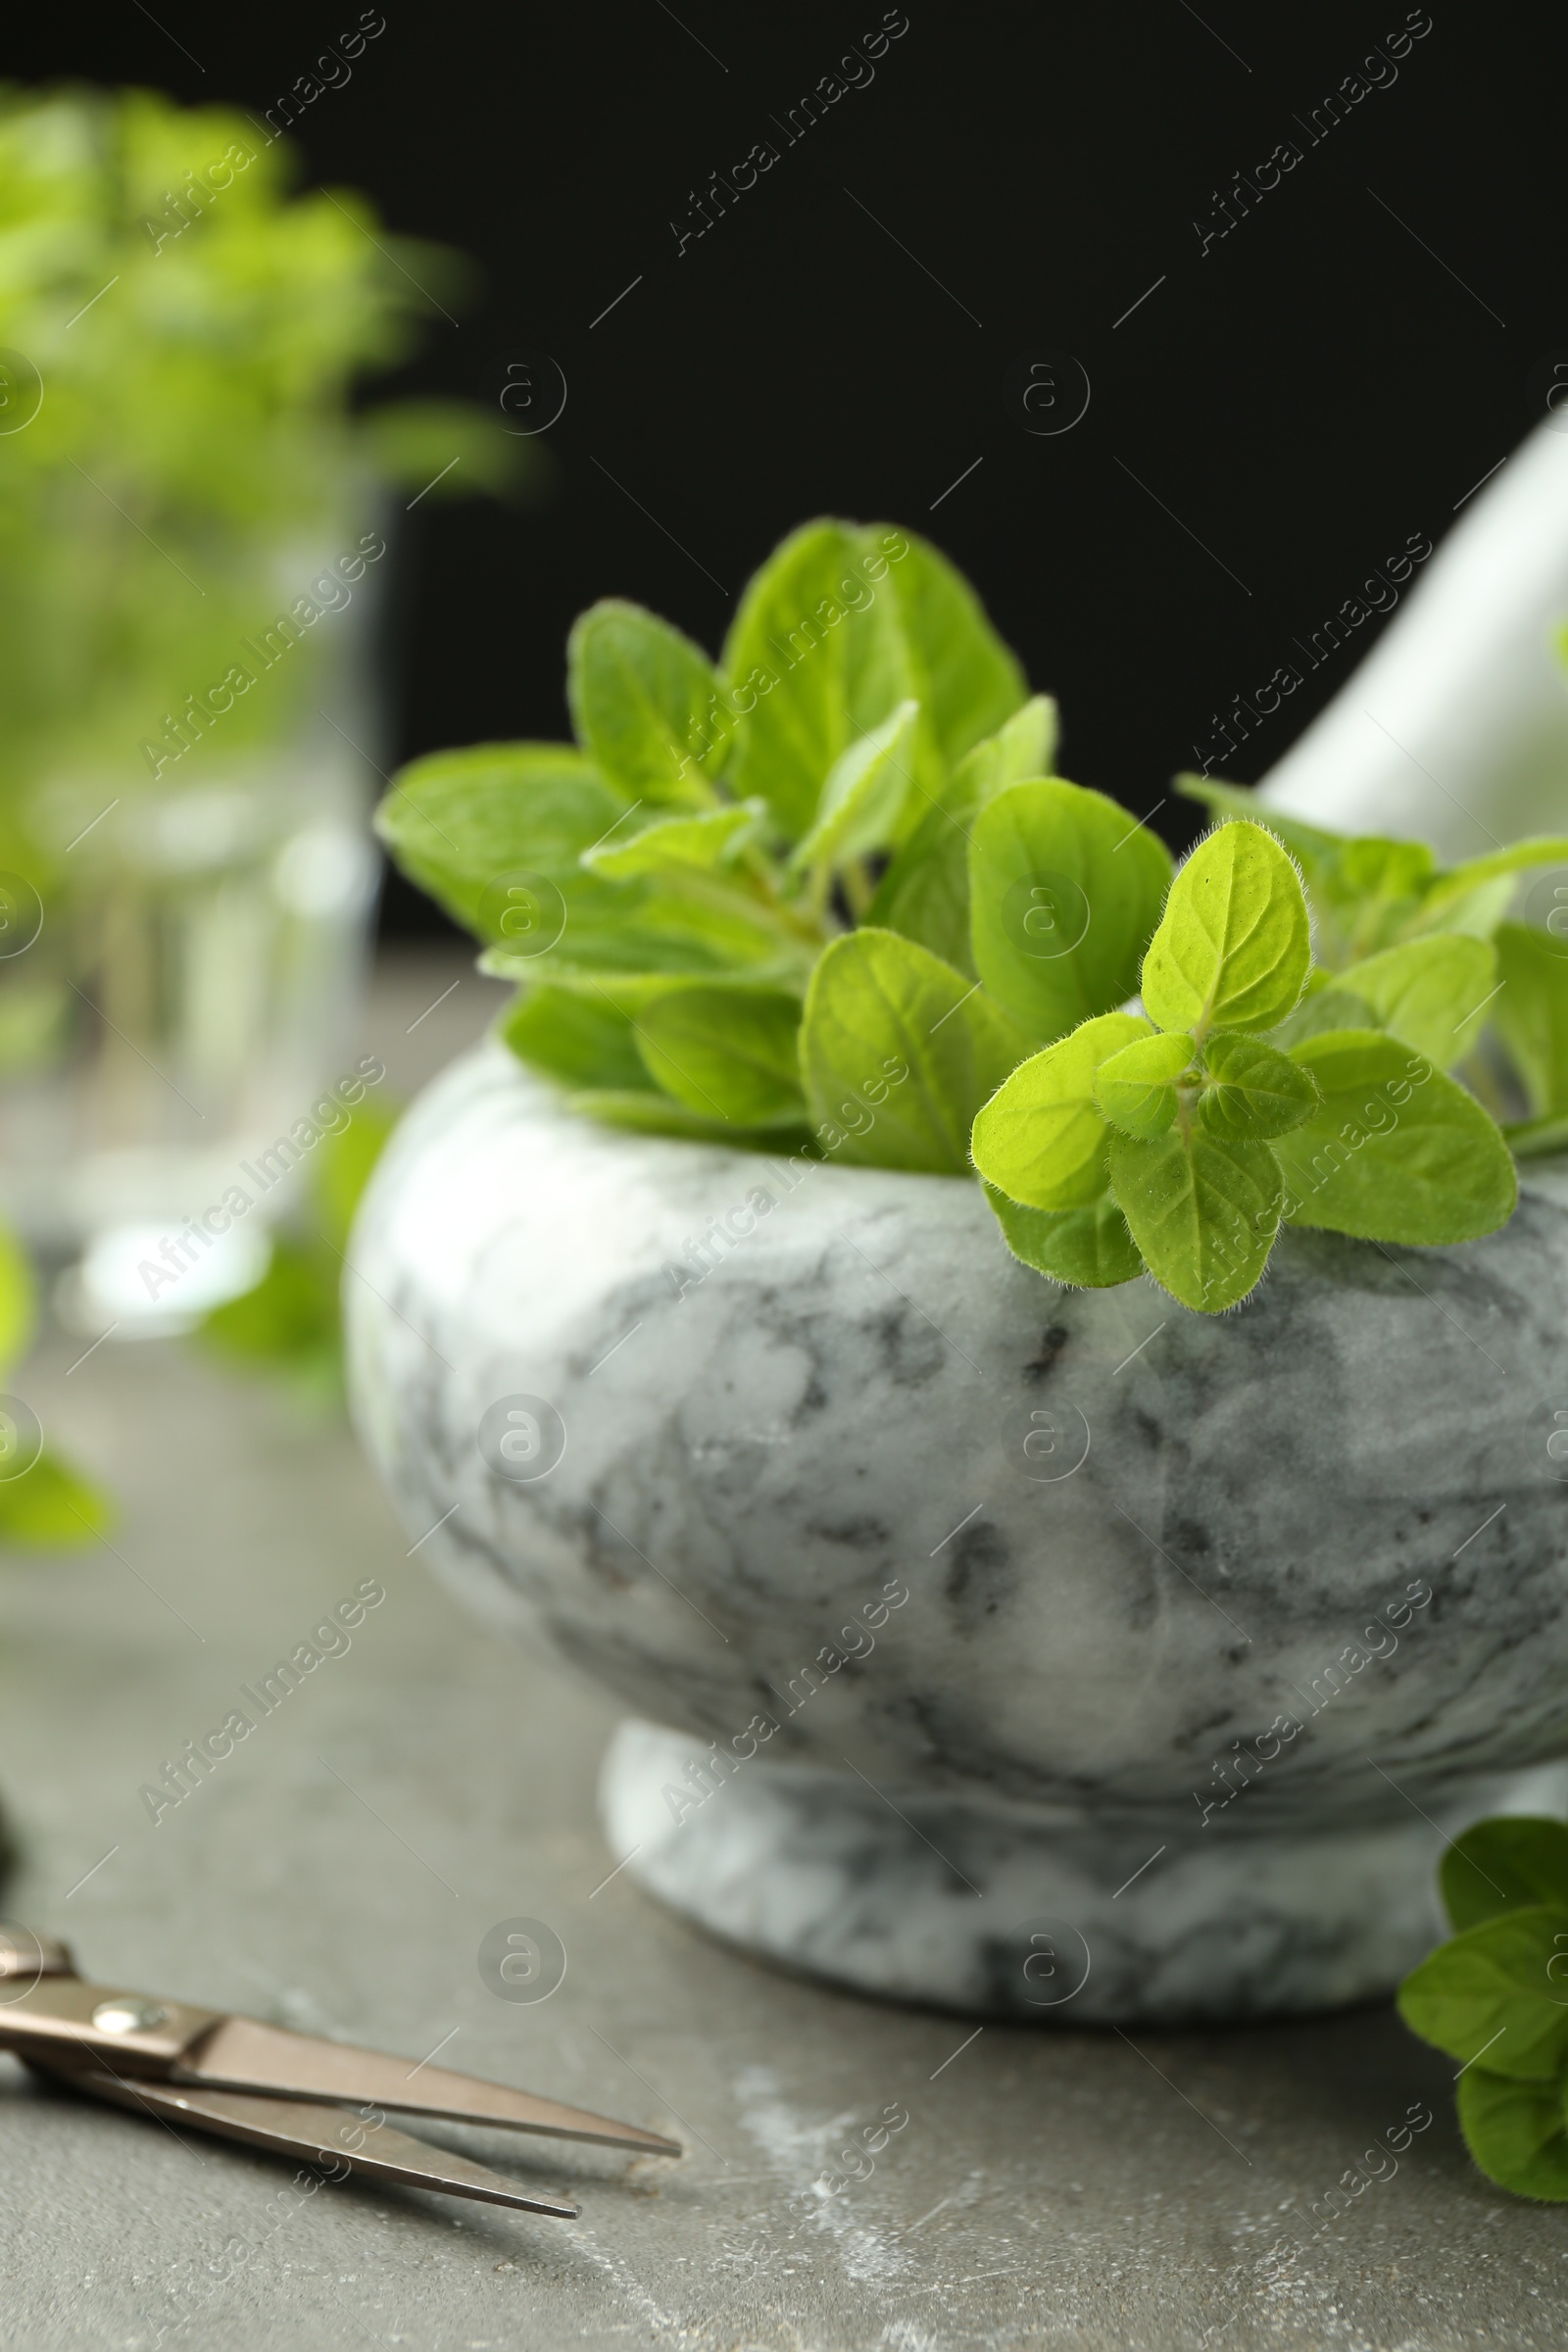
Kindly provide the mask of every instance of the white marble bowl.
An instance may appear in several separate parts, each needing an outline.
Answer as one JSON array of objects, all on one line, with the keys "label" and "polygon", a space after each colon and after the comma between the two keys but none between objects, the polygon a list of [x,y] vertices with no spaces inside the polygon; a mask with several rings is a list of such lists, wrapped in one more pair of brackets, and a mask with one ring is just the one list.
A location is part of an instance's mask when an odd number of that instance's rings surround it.
[{"label": "white marble bowl", "polygon": [[1385,1992],[1440,1933],[1432,1882],[1444,1836],[1485,1809],[1560,1799],[1563,1778],[1536,1770],[1568,1753],[1568,1172],[1537,1166],[1508,1228],[1467,1248],[1415,1252],[1290,1232],[1252,1301],[1221,1319],[1187,1313],[1146,1280],[1111,1293],[1064,1293],[1012,1261],[974,1184],[637,1138],[579,1120],[494,1043],[459,1062],[414,1106],[377,1174],[357,1228],[347,1299],[358,1422],[423,1557],[497,1624],[553,1646],[637,1711],[607,1762],[604,1816],[616,1862],[703,1925],[771,1958],[893,1996],[1065,2021],[1216,2017],[1332,2005]]}]

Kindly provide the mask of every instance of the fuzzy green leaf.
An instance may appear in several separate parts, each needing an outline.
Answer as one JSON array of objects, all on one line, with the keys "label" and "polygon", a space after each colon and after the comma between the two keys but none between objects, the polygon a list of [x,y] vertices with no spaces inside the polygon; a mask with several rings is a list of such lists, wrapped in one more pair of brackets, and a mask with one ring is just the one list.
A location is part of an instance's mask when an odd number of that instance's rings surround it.
[{"label": "fuzzy green leaf", "polygon": [[1092,1205],[1056,1213],[1021,1205],[988,1183],[985,1192],[1012,1256],[1059,1283],[1080,1288],[1111,1288],[1136,1278],[1143,1271],[1142,1260],[1107,1186]]},{"label": "fuzzy green leaf", "polygon": [[1398,2012],[1415,2034],[1466,2064],[1484,2054],[1487,2072],[1514,2080],[1555,2082],[1568,2062],[1568,1906],[1557,1903],[1503,1911],[1460,1933],[1429,1956],[1401,1984],[1397,1997]]},{"label": "fuzzy green leaf", "polygon": [[864,928],[831,943],[819,960],[808,994],[800,1053],[807,1093],[819,1141],[843,1160],[959,1176],[969,1169],[969,1137],[975,1114],[1028,1049],[1028,1043],[964,976],[913,943],[890,932]]},{"label": "fuzzy green leaf", "polygon": [[972,1160],[983,1177],[1021,1205],[1056,1212],[1089,1208],[1104,1194],[1106,1150],[1111,1131],[1096,1098],[1095,1081],[1101,1066],[1125,1046],[1152,1034],[1150,1024],[1134,1014],[1109,1013],[1092,1019],[1017,1067],[974,1119]]},{"label": "fuzzy green leaf", "polygon": [[1204,1080],[1199,1102],[1200,1117],[1210,1132],[1240,1140],[1269,1140],[1300,1126],[1319,1106],[1320,1095],[1310,1073],[1287,1054],[1255,1038],[1224,1032],[1211,1036],[1204,1050]]},{"label": "fuzzy green leaf", "polygon": [[1177,777],[1178,790],[1209,807],[1217,815],[1243,817],[1269,829],[1300,863],[1319,929],[1319,956],[1326,966],[1336,970],[1397,940],[1418,916],[1436,866],[1428,845],[1375,836],[1352,837],[1323,829],[1270,807],[1253,790],[1191,775]]},{"label": "fuzzy green leaf", "polygon": [[[726,778],[738,797],[762,797],[791,840],[809,829],[823,783],[841,754],[918,688],[894,595],[886,583],[895,553],[849,525],[822,520],[806,524],[786,539],[747,585],[722,653],[727,704],[745,710],[735,722]],[[889,533],[890,538],[908,551],[903,533]]]},{"label": "fuzzy green leaf", "polygon": [[816,865],[847,860],[887,845],[894,835],[911,785],[912,741],[920,708],[912,699],[901,702],[886,718],[847,748],[837,759],[823,785],[815,819],[789,860],[792,873],[804,872]]},{"label": "fuzzy green leaf", "polygon": [[1310,925],[1299,876],[1289,856],[1270,832],[1248,822],[1231,820],[1200,842],[1177,874],[1142,970],[1142,996],[1151,1018],[1162,1029],[1203,1032],[1212,1027],[1251,1031],[1271,1029],[1290,1014],[1300,996],[1310,964]]},{"label": "fuzzy green leaf", "polygon": [[1568,1906],[1568,1825],[1551,1817],[1498,1816],[1471,1825],[1446,1849],[1439,1872],[1444,1899],[1453,1929],[1461,1931],[1507,1910],[1549,1904]]},{"label": "fuzzy green leaf", "polygon": [[1345,1030],[1310,1039],[1293,1048],[1291,1056],[1313,1075],[1324,1101],[1311,1120],[1274,1144],[1286,1181],[1290,1221],[1384,1242],[1426,1245],[1458,1243],[1497,1229],[1512,1212],[1518,1195],[1514,1166],[1501,1134],[1477,1101],[1421,1055],[1378,1031]]},{"label": "fuzzy green leaf", "polygon": [[645,805],[703,806],[712,797],[709,779],[722,764],[728,727],[718,716],[716,673],[701,651],[671,625],[633,603],[604,599],[578,617],[567,641],[567,698],[578,738],[602,773]]},{"label": "fuzzy green leaf", "polygon": [[912,939],[975,978],[970,939],[967,841],[976,811],[1010,783],[1049,773],[1056,737],[1056,709],[1048,697],[1034,697],[963,759],[945,789],[923,810],[883,876],[865,920]]},{"label": "fuzzy green leaf", "polygon": [[1458,933],[1444,933],[1406,942],[1351,965],[1343,975],[1344,985],[1372,1007],[1376,1024],[1444,1069],[1452,1066],[1475,1042],[1496,984],[1496,956],[1489,941]]},{"label": "fuzzy green leaf", "polygon": [[1568,2146],[1561,2088],[1555,2083],[1509,2080],[1475,2067],[1460,2075],[1457,2089],[1458,2118],[1468,2148],[1480,2171],[1512,2194],[1546,2201],[1568,2201]]},{"label": "fuzzy green leaf", "polygon": [[1050,1042],[1125,1002],[1136,991],[1140,958],[1158,919],[1172,871],[1170,856],[1156,836],[1112,801],[1060,779],[1019,782],[993,797],[974,820],[969,850],[972,947],[976,969],[993,995],[1034,1037]]},{"label": "fuzzy green leaf", "polygon": [[803,1007],[798,997],[773,992],[699,987],[673,989],[643,1009],[635,1026],[636,1041],[648,1072],[665,1092],[697,1113],[749,1126],[804,1123],[806,1114],[797,1048]]},{"label": "fuzzy green leaf", "polygon": [[1494,935],[1498,977],[1503,985],[1491,1009],[1492,1017],[1528,1089],[1533,1110],[1541,1118],[1568,1112],[1568,955],[1546,930],[1504,922]]},{"label": "fuzzy green leaf", "polygon": [[1203,1312],[1219,1312],[1246,1298],[1260,1279],[1278,1227],[1280,1184],[1278,1167],[1268,1144],[1216,1136],[1198,1126],[1185,1135],[1178,1127],[1150,1142],[1112,1133],[1107,1162],[1112,1193],[1151,1274],[1182,1303]]},{"label": "fuzzy green leaf", "polygon": [[1110,1122],[1131,1136],[1149,1139],[1163,1133],[1175,1120],[1177,1109],[1176,1082],[1187,1073],[1196,1055],[1192,1039],[1184,1033],[1142,1036],[1103,1062],[1096,1074],[1094,1094],[1102,1110]]}]

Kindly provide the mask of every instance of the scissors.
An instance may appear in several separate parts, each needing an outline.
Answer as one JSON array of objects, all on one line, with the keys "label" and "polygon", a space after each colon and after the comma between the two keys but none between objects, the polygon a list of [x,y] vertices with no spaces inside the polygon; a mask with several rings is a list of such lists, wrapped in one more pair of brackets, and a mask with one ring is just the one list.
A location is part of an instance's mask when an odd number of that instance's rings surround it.
[{"label": "scissors", "polygon": [[387,2125],[384,2109],[490,2127],[506,2128],[674,2158],[683,2148],[664,2136],[497,2083],[175,2000],[142,1995],[83,1982],[64,1942],[20,1927],[0,1927],[0,2044],[34,2071],[80,2092],[303,2161],[559,2218],[574,2219],[579,2209],[556,2196],[522,2189],[485,2168]]}]

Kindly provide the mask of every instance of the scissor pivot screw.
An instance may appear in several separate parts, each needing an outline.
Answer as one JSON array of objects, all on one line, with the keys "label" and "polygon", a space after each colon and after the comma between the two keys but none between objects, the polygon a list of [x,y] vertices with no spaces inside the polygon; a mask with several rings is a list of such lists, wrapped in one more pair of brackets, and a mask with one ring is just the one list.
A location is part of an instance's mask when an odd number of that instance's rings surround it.
[{"label": "scissor pivot screw", "polygon": [[92,2013],[92,2024],[100,2030],[112,2034],[125,2034],[153,2031],[167,2022],[169,2012],[156,2001],[132,1996],[122,1996],[100,2003]]}]

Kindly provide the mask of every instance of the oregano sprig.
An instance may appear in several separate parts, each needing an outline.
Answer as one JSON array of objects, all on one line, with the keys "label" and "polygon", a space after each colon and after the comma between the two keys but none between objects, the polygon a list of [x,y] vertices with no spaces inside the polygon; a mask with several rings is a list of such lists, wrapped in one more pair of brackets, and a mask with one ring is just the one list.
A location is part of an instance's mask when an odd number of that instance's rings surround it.
[{"label": "oregano sprig", "polygon": [[[1239,786],[1182,778],[1218,821],[1178,870],[1153,831],[1110,799],[1054,773],[1057,724],[959,574],[930,544],[895,527],[817,520],[791,534],[751,581],[717,660],[638,606],[611,599],[580,617],[568,645],[568,696],[577,745],[489,745],[422,760],[402,773],[377,819],[396,858],[484,943],[484,967],[519,984],[501,1034],[585,1116],[671,1137],[808,1152],[955,1178],[977,1170],[1011,1252],[1058,1283],[1103,1287],[1149,1272],[1185,1305],[1215,1312],[1248,1297],[1286,1222],[1418,1246],[1463,1242],[1504,1222],[1517,1196],[1512,1156],[1568,1149],[1568,886],[1545,900],[1568,838],[1524,842],[1445,872],[1425,844],[1344,837],[1276,813]],[[875,1073],[906,1071],[892,1096]]]},{"label": "oregano sprig", "polygon": [[1411,2030],[1460,2063],[1457,2095],[1460,2126],[1476,2165],[1491,2179],[1515,2194],[1549,2201],[1568,2201],[1568,1827],[1554,1819],[1520,1816],[1487,1819],[1464,1832],[1445,1853],[1440,1875],[1444,1900],[1455,1933],[1405,1979],[1396,2000],[1401,2015]]}]

